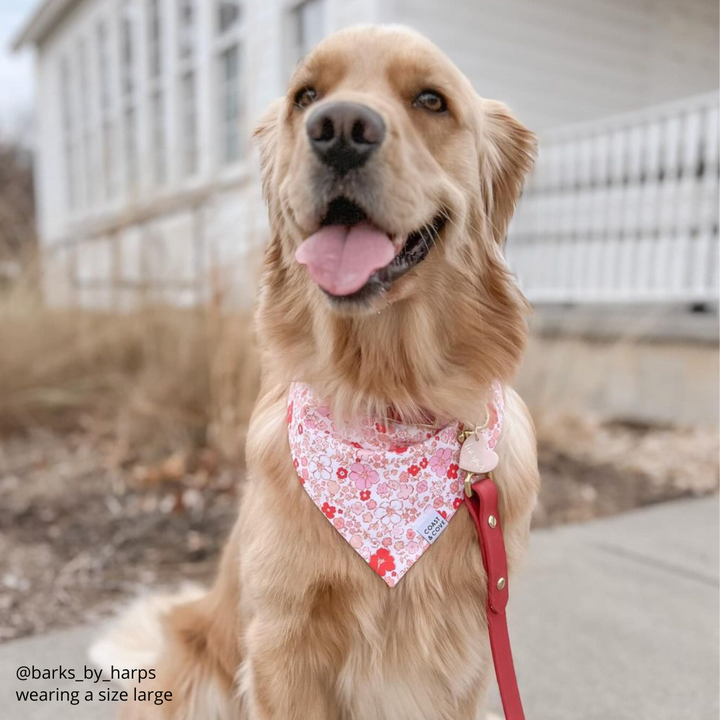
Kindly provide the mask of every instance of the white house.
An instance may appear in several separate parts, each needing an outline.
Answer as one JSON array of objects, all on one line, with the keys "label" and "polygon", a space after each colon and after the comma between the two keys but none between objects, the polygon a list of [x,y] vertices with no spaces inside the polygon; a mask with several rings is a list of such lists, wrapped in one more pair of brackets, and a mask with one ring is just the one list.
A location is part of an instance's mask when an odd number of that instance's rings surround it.
[{"label": "white house", "polygon": [[413,26],[435,40],[469,76],[480,94],[505,100],[528,126],[541,132],[541,157],[510,235],[507,253],[530,297],[537,302],[632,300],[706,302],[717,296],[718,91],[718,7],[717,0],[287,0],[43,0],[17,37],[16,46],[34,45],[37,54],[38,190],[41,241],[48,252],[45,287],[52,303],[126,308],[142,297],[191,304],[224,287],[241,304],[249,301],[267,223],[249,136],[254,118],[282,91],[296,61],[325,34],[349,24],[397,22]]}]

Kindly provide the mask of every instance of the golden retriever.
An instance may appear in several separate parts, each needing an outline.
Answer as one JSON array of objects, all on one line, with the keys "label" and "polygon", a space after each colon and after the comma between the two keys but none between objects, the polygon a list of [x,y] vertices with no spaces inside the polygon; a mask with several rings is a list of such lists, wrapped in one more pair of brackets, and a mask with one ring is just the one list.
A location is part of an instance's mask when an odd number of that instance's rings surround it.
[{"label": "golden retriever", "polygon": [[[215,587],[197,597],[160,598],[138,606],[94,651],[107,664],[153,667],[156,676],[135,686],[146,691],[171,691],[171,702],[126,703],[123,717],[210,720],[474,720],[484,716],[484,700],[493,671],[487,636],[485,576],[474,527],[463,506],[439,539],[394,589],[381,582],[310,501],[299,481],[288,447],[286,404],[290,383],[302,380],[331,401],[334,413],[348,421],[361,412],[387,417],[389,409],[404,420],[434,419],[475,423],[494,379],[503,384],[506,407],[496,475],[510,568],[515,568],[523,552],[539,483],[533,427],[523,403],[509,386],[524,348],[526,304],[503,258],[501,244],[535,151],[535,137],[498,102],[480,98],[463,75],[432,43],[413,31],[393,26],[348,28],[324,40],[296,69],[286,96],[272,105],[256,128],[272,235],[267,249],[256,312],[263,371],[260,396],[251,421],[247,451],[248,477],[237,523],[224,555]],[[339,258],[332,253],[344,241],[347,254]]]}]

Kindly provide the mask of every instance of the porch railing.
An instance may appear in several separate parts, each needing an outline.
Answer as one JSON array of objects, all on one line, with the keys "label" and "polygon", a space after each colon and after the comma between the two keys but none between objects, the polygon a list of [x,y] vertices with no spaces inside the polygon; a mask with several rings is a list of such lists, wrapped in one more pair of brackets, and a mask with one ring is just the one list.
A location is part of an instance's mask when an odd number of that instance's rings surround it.
[{"label": "porch railing", "polygon": [[708,303],[718,300],[718,225],[719,129],[718,92],[620,116],[552,131],[541,138],[537,166],[526,187],[508,235],[506,255],[528,298],[535,303],[578,303],[653,302]]}]

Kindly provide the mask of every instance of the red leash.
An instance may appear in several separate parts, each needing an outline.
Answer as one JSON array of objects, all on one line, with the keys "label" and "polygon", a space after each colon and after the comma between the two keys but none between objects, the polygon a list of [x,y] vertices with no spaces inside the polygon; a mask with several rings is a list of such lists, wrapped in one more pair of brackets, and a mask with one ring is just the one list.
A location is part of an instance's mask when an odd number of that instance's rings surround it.
[{"label": "red leash", "polygon": [[513,662],[505,610],[508,600],[508,574],[506,553],[499,516],[498,493],[496,486],[489,476],[472,483],[472,496],[466,498],[466,504],[477,531],[483,562],[488,577],[487,600],[487,615],[489,636],[496,676],[506,720],[525,720]]}]

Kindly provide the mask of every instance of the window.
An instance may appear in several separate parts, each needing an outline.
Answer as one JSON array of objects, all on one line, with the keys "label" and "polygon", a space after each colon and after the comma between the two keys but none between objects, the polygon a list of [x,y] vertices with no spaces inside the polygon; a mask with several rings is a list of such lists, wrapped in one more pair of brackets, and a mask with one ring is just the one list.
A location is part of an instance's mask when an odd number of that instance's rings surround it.
[{"label": "window", "polygon": [[85,193],[84,194],[85,202],[88,209],[97,202],[94,151],[92,105],[92,96],[89,70],[87,41],[83,38],[79,42],[77,51],[78,73],[80,86],[81,122],[81,143],[84,165],[83,172]]},{"label": "window", "polygon": [[65,185],[67,206],[70,211],[77,209],[78,199],[76,165],[77,149],[75,141],[76,121],[74,103],[74,86],[71,68],[68,58],[63,58],[60,67],[61,108],[63,141],[63,150],[65,169]]},{"label": "window", "polygon": [[137,7],[134,0],[124,0],[121,7],[120,22],[120,52],[122,100],[124,151],[126,188],[130,191],[136,188],[138,176],[137,122],[136,101],[136,92],[135,42],[137,22]]},{"label": "window", "polygon": [[180,108],[181,136],[183,144],[182,159],[183,172],[187,176],[195,174],[198,168],[198,158],[197,87],[195,61],[196,56],[197,26],[196,7],[195,0],[179,0],[178,11],[178,46],[180,77]]},{"label": "window", "polygon": [[231,164],[237,162],[241,156],[240,113],[240,56],[241,50],[240,39],[242,15],[241,3],[237,0],[218,0],[216,7],[217,11],[216,24],[216,45],[218,57],[218,98],[217,102],[220,140],[219,154],[222,164]]},{"label": "window", "polygon": [[196,76],[194,70],[189,70],[183,76],[181,82],[181,96],[182,108],[181,112],[182,128],[182,134],[184,142],[183,163],[183,168],[186,175],[193,175],[197,170],[198,163],[197,130]]},{"label": "window", "polygon": [[293,66],[325,37],[326,0],[307,0],[295,6],[292,12],[292,32],[291,43],[294,49],[294,55],[291,59]]},{"label": "window", "polygon": [[165,125],[166,119],[163,80],[164,65],[163,60],[163,18],[160,0],[149,0],[148,9],[148,67],[150,102],[151,149],[152,155],[152,174],[155,185],[160,186],[165,183],[167,175],[167,162]]},{"label": "window", "polygon": [[178,35],[178,45],[179,55],[181,59],[191,57],[195,54],[196,36],[196,11],[195,0],[179,0]]},{"label": "window", "polygon": [[150,0],[148,10],[148,19],[149,75],[150,79],[158,79],[162,73],[163,63],[162,48],[162,18],[161,13],[160,0]]},{"label": "window", "polygon": [[102,20],[97,27],[97,48],[98,64],[99,104],[101,147],[101,159],[104,197],[107,202],[113,198],[115,190],[114,125],[112,111],[111,84],[109,57],[109,43],[106,23]]},{"label": "window", "polygon": [[167,174],[166,161],[166,143],[165,120],[165,112],[164,97],[162,91],[158,90],[151,97],[152,129],[153,167],[153,177],[155,184],[159,186],[165,183]]}]

